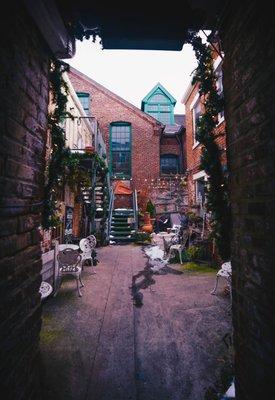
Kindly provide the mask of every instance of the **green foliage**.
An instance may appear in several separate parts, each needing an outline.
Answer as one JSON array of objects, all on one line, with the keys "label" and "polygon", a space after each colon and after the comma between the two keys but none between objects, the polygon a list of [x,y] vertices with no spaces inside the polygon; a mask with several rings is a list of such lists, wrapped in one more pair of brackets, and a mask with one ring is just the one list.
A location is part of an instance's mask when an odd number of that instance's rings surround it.
[{"label": "green foliage", "polygon": [[212,214],[212,222],[211,226],[213,234],[220,256],[225,260],[230,258],[230,208],[227,182],[227,178],[222,167],[219,147],[215,140],[215,129],[218,116],[218,113],[222,111],[224,102],[222,97],[217,93],[216,86],[216,78],[214,70],[211,49],[208,45],[203,43],[201,37],[195,32],[190,32],[188,40],[193,47],[198,63],[194,76],[193,83],[199,83],[199,92],[202,97],[205,111],[198,122],[198,129],[197,140],[202,144],[201,167],[208,174],[207,204],[207,208]]},{"label": "green foliage", "polygon": [[203,249],[199,246],[191,246],[185,250],[185,252],[187,259],[191,261],[201,259],[203,258]]},{"label": "green foliage", "polygon": [[151,235],[149,233],[141,231],[137,231],[139,232],[135,232],[135,234],[133,236],[134,241],[137,243],[151,243]]},{"label": "green foliage", "polygon": [[181,270],[184,272],[195,272],[204,273],[215,272],[216,270],[211,265],[207,264],[201,264],[193,262],[187,262],[181,266]]},{"label": "green foliage", "polygon": [[154,217],[156,212],[155,211],[155,207],[153,203],[152,204],[151,200],[149,200],[146,207],[146,211],[149,212],[151,218],[153,218]]}]

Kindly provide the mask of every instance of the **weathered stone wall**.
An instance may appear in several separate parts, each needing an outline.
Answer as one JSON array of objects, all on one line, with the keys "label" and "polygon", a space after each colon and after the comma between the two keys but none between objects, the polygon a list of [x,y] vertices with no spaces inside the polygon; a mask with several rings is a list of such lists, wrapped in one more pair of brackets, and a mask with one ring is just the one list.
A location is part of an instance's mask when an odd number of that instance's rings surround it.
[{"label": "weathered stone wall", "polygon": [[41,306],[39,290],[41,264],[39,238],[37,230],[40,220],[40,214],[43,191],[44,150],[45,146],[46,118],[48,102],[48,74],[49,56],[46,47],[32,21],[27,15],[19,2],[11,2],[15,8],[9,10],[8,3],[1,12],[0,35],[0,129],[1,135],[0,158],[0,184],[1,188],[0,219],[0,342],[1,355],[0,360],[0,391],[2,399],[31,400],[40,398],[39,389],[38,343],[41,324]]},{"label": "weathered stone wall", "polygon": [[230,187],[233,219],[232,242],[233,288],[233,316],[236,368],[237,400],[269,399],[274,396],[275,338],[275,315],[274,311],[275,275],[275,248],[274,244],[275,232],[275,108],[274,104],[275,88],[274,82],[275,60],[275,41],[274,14],[268,6],[256,2],[245,1],[231,3],[224,17],[221,33],[224,51],[226,55],[224,65],[225,113],[227,124],[227,144],[230,174]]}]

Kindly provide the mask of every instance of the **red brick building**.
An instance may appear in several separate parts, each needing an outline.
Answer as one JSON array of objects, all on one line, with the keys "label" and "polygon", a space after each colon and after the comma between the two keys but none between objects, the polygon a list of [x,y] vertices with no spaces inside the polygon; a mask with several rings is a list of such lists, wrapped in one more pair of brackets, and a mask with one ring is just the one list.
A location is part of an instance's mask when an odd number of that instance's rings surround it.
[{"label": "red brick building", "polygon": [[109,161],[111,176],[114,179],[122,179],[129,182],[133,188],[142,189],[150,181],[159,177],[160,171],[160,137],[164,126],[154,118],[147,114],[82,73],[71,67],[70,76],[71,82],[79,96],[86,97],[90,114],[97,119],[100,125],[106,146]]},{"label": "red brick building", "polygon": [[[174,106],[176,101],[159,82],[142,101],[141,110],[136,107],[77,70],[71,67],[70,79],[81,101],[86,112],[96,118],[100,124],[106,147],[110,167],[111,177],[114,181],[123,179],[132,189],[142,190],[146,198],[152,197],[158,203],[159,188],[163,189],[167,186],[165,179],[182,173],[184,164],[182,140],[184,131],[183,124],[183,116],[174,114]],[[116,196],[116,207],[131,207],[131,199],[126,196]],[[160,207],[159,212],[166,211],[176,211],[174,206]],[[170,191],[166,198],[171,199]],[[160,185],[160,178],[163,179]]]},{"label": "red brick building", "polygon": [[[186,155],[186,169],[188,189],[188,202],[190,206],[197,206],[201,208],[205,201],[205,186],[207,182],[207,176],[204,170],[201,170],[200,166],[200,162],[202,146],[196,139],[196,125],[198,120],[203,112],[203,103],[200,97],[198,83],[194,85],[190,83],[183,97],[182,102],[185,106],[185,111],[186,133],[185,139]],[[226,146],[225,123],[224,114],[222,111],[218,117],[218,121],[216,129],[216,142],[218,143],[221,153],[222,162],[226,169]],[[223,90],[222,77],[222,58],[214,52],[214,68],[217,78],[216,82],[218,90],[221,94]]]}]

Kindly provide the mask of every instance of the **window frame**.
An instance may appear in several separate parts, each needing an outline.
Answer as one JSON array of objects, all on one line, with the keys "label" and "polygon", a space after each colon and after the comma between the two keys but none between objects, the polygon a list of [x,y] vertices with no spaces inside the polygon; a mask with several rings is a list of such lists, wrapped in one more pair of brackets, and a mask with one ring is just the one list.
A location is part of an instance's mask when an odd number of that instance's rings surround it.
[{"label": "window frame", "polygon": [[[222,59],[219,55],[216,60],[214,62],[213,67],[216,77],[216,88],[219,95],[223,94],[223,78],[222,63]],[[219,113],[218,114],[218,121],[217,125],[221,124],[225,119],[224,114],[224,110]]]},{"label": "window frame", "polygon": [[[156,92],[152,94],[148,100],[145,105],[145,109],[144,111],[149,115],[156,119],[164,125],[170,124],[174,124],[174,107],[170,100],[164,93],[160,92]],[[153,100],[154,101],[150,100],[156,95],[160,95],[166,100],[163,102],[157,102]],[[169,114],[169,122],[165,123],[160,120],[162,114]],[[169,107],[169,111],[164,111],[160,108],[164,106],[165,106]],[[152,106],[158,108],[155,110],[149,110],[150,106],[151,108]],[[156,117],[152,114],[157,114],[157,117]]]},{"label": "window frame", "polygon": [[[76,92],[77,96],[82,107],[86,115],[89,116],[91,115],[90,103],[91,99],[90,93],[86,92]],[[81,101],[81,98],[87,98],[88,100],[88,105],[89,105],[88,109],[84,107]]]},{"label": "window frame", "polygon": [[[122,121],[115,121],[110,123],[109,128],[110,149],[110,176],[114,179],[131,179],[132,175],[132,125],[130,122]],[[130,149],[126,151],[129,152],[129,175],[127,174],[121,173],[121,176],[115,176],[119,174],[119,173],[113,171],[113,144],[112,139],[113,135],[112,128],[116,126],[129,126],[129,137]]]},{"label": "window frame", "polygon": [[[208,177],[205,171],[203,170],[193,175],[193,180],[195,187],[195,203],[198,205],[200,205],[198,195],[198,181],[202,180],[203,179],[205,184],[205,188],[207,185]],[[204,206],[205,205],[207,200],[206,199],[206,194],[204,194],[205,200],[204,198],[204,202],[202,202],[202,206]]]},{"label": "window frame", "polygon": [[[160,175],[163,176],[173,176],[177,174],[179,174],[180,166],[180,160],[178,155],[170,153],[160,154]],[[166,157],[172,159],[177,160],[177,172],[173,173],[166,173],[162,172],[162,167],[161,162],[164,157]]]},{"label": "window frame", "polygon": [[[201,100],[200,95],[201,94],[197,93],[190,106],[190,110],[192,115],[192,132],[193,144],[192,149],[196,148],[200,143],[200,142],[196,140],[196,127],[197,125],[196,120],[196,116],[195,109],[199,104],[201,109]],[[200,116],[202,113],[202,108],[200,111]]]}]

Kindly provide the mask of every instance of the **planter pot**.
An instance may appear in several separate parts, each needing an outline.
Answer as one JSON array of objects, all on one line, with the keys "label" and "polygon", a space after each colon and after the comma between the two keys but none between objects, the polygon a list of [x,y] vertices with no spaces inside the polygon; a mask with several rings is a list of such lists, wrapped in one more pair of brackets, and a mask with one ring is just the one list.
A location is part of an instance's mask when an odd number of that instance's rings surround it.
[{"label": "planter pot", "polygon": [[86,146],[85,148],[85,152],[88,154],[93,154],[95,152],[95,148],[92,146]]}]

